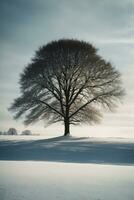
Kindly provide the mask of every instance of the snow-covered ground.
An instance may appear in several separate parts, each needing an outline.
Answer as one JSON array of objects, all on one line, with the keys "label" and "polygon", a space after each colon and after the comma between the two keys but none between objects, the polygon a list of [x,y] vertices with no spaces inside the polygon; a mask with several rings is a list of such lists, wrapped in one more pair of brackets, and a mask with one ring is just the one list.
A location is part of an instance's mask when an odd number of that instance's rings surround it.
[{"label": "snow-covered ground", "polygon": [[97,164],[87,164],[57,163],[51,162],[15,161],[0,161],[0,199],[3,200],[134,200],[134,167],[130,166],[99,165]]},{"label": "snow-covered ground", "polygon": [[134,165],[134,139],[118,138],[102,138],[80,137],[66,137],[62,136],[53,138],[46,139],[29,136],[22,137],[18,136],[10,136],[9,138],[3,139],[3,136],[0,140],[0,160],[28,161],[48,161],[57,162],[80,163],[92,163],[107,164],[130,165]]},{"label": "snow-covered ground", "polygon": [[67,137],[69,138],[60,137],[45,139],[41,137],[23,136],[24,137],[13,136],[1,137],[0,140],[0,200],[76,200],[134,200],[134,141],[133,139],[113,138],[107,138]]}]

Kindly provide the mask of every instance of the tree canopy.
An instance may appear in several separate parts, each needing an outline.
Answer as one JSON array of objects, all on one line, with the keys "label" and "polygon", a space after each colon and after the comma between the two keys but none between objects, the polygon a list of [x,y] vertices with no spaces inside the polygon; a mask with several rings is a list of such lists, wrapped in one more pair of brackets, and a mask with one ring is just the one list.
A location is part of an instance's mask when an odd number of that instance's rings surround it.
[{"label": "tree canopy", "polygon": [[14,128],[9,128],[8,132],[7,130],[7,135],[17,135],[17,130]]},{"label": "tree canopy", "polygon": [[123,90],[121,86],[120,74],[110,62],[105,61],[102,57],[98,55],[97,50],[92,44],[82,41],[70,39],[61,39],[63,40],[53,41],[39,48],[31,62],[25,68],[20,78],[20,84],[21,96],[16,99],[11,106],[10,110],[15,111],[15,118],[18,118],[25,114],[25,124],[33,123],[39,120],[43,120],[49,124],[61,121],[64,122],[65,130],[65,136],[71,132],[69,131],[70,124],[76,124],[90,122],[88,123],[99,122],[102,116],[101,107],[111,110],[115,107],[123,95]]}]

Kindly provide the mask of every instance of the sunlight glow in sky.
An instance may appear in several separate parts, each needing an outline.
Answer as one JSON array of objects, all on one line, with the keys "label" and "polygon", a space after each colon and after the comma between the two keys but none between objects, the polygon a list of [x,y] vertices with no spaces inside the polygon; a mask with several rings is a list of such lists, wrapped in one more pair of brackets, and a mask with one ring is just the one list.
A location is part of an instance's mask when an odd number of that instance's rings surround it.
[{"label": "sunlight glow in sky", "polygon": [[0,0],[0,22],[1,24],[0,39],[1,48],[0,53],[0,101],[0,130],[5,131],[14,126],[19,131],[26,129],[30,129],[33,133],[54,134],[61,134],[64,128],[57,125],[50,127],[44,128],[44,124],[40,122],[32,126],[24,127],[22,120],[15,121],[7,109],[10,105],[14,98],[18,97],[19,93],[19,75],[30,60],[34,53],[38,48],[40,46],[52,40],[63,38],[75,38],[84,40],[93,43],[98,49],[100,55],[101,55],[107,60],[111,61],[122,74],[122,79],[126,94],[122,104],[118,108],[115,113],[105,113],[101,124],[93,127],[89,126],[85,126],[72,128],[74,134],[78,132],[79,134],[88,135],[123,136],[134,137],[134,80],[133,76],[134,72],[134,0],[120,0],[116,1],[106,0],[99,1],[99,0],[92,1],[92,0],[40,0]]}]

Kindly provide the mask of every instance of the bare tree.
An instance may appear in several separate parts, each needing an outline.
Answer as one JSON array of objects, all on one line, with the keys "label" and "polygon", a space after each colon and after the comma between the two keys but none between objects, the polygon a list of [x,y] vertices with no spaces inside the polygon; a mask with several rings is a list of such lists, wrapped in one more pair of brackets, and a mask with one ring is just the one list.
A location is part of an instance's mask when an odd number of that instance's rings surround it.
[{"label": "bare tree", "polygon": [[32,135],[32,132],[29,130],[26,130],[22,131],[21,135]]},{"label": "bare tree", "polygon": [[20,82],[21,88],[21,96],[15,100],[10,109],[16,112],[15,119],[26,113],[25,123],[28,124],[41,120],[46,120],[49,124],[64,121],[65,130],[64,135],[68,135],[70,132],[70,124],[76,124],[88,122],[90,123],[97,122],[101,119],[101,106],[112,110],[123,95],[123,91],[121,87],[120,74],[110,63],[105,61],[102,57],[98,55],[95,47],[89,43],[83,41],[64,39],[63,40],[53,41],[40,48],[36,53],[30,64],[26,67],[21,75]]},{"label": "bare tree", "polygon": [[7,130],[7,135],[17,135],[17,130],[14,128],[9,128],[8,132]]}]

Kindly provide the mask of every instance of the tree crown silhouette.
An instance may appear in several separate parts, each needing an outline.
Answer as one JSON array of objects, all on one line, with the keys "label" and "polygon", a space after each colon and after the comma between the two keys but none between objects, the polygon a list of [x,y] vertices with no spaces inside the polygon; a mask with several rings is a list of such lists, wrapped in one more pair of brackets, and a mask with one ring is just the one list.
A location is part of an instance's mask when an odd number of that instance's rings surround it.
[{"label": "tree crown silhouette", "polygon": [[20,84],[21,96],[15,100],[9,109],[15,111],[15,118],[18,118],[25,114],[25,123],[28,124],[41,120],[46,120],[49,124],[64,121],[65,130],[64,135],[70,134],[70,124],[76,124],[88,122],[90,123],[99,122],[102,116],[101,108],[103,107],[112,110],[121,98],[123,94],[123,90],[121,86],[120,74],[110,62],[105,61],[102,57],[97,54],[97,50],[92,44],[82,41],[70,39],[62,39],[64,40],[53,41],[39,48],[30,64],[28,64],[21,75]]}]

